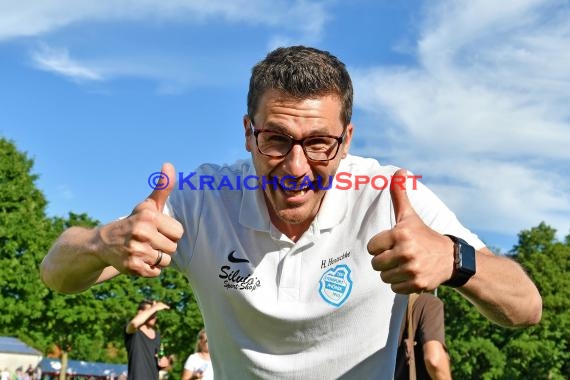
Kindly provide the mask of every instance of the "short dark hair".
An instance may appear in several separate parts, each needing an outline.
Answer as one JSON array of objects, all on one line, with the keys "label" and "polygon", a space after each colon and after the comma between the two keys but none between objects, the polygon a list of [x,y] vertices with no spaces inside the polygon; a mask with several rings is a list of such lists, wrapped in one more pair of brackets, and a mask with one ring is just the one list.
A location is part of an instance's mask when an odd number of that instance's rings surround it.
[{"label": "short dark hair", "polygon": [[340,118],[345,126],[349,124],[352,116],[353,90],[351,79],[345,66],[339,59],[328,52],[305,46],[291,46],[278,48],[269,53],[266,58],[255,65],[252,70],[247,101],[248,115],[253,121],[260,99],[266,90],[273,89],[280,91],[293,98],[304,99],[314,96],[337,95],[341,101],[342,106]]}]

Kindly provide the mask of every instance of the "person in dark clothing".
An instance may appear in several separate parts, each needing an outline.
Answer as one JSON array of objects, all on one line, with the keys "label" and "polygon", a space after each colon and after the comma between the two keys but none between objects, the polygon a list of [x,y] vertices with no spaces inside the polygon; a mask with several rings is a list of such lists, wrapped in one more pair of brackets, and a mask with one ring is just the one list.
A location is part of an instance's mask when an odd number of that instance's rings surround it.
[{"label": "person in dark clothing", "polygon": [[157,316],[158,311],[170,309],[165,303],[155,301],[143,300],[138,307],[137,313],[133,319],[127,324],[125,331],[125,344],[128,354],[128,380],[158,380],[159,376],[159,369],[166,368],[169,364],[169,359],[165,356],[159,357],[161,341],[160,332],[156,330]]},{"label": "person in dark clothing", "polygon": [[[444,306],[442,301],[431,293],[424,293],[420,294],[411,294],[408,305],[411,310],[412,325],[410,330],[408,320],[408,311],[405,315],[400,332],[400,336],[394,380],[406,380],[410,379],[427,380],[431,379],[442,380],[447,380],[451,379],[450,361],[445,342],[444,319]],[[415,376],[410,374],[410,364],[415,362]],[[414,336],[413,340],[408,340],[408,335],[410,331]],[[411,350],[413,346],[413,361]]]}]

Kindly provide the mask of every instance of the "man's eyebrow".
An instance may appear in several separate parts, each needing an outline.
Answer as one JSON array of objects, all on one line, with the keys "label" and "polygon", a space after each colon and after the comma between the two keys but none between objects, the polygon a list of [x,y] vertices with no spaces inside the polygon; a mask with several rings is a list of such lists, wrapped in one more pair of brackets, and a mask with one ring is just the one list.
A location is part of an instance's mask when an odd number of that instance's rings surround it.
[{"label": "man's eyebrow", "polygon": [[267,122],[264,126],[263,130],[264,129],[269,130],[286,134],[289,134],[289,132],[286,128],[286,127],[280,124],[272,122]]}]

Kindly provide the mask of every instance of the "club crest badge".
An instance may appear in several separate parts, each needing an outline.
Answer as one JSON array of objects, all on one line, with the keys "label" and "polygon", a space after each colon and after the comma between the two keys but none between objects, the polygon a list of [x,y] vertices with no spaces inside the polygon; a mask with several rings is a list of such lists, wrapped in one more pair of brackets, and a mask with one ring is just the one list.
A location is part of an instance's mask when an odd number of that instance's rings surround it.
[{"label": "club crest badge", "polygon": [[352,279],[350,278],[351,270],[345,263],[334,267],[326,271],[322,276],[319,283],[319,292],[322,298],[328,303],[336,307],[341,306],[346,301],[350,294],[352,287]]}]

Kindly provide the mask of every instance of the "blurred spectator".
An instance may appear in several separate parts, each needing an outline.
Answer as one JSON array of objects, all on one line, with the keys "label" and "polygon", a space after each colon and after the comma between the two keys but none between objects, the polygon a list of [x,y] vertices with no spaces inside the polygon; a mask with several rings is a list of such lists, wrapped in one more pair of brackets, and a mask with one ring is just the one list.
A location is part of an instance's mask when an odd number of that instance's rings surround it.
[{"label": "blurred spectator", "polygon": [[159,311],[169,309],[169,306],[161,302],[145,300],[139,304],[136,316],[127,324],[125,331],[125,344],[128,354],[128,380],[159,380],[159,370],[168,366],[169,364],[168,358],[161,356],[160,332],[156,330],[157,314]]},{"label": "blurred spectator", "polygon": [[450,360],[445,343],[444,320],[444,306],[442,301],[431,293],[423,293],[421,294],[410,294],[408,306],[400,332],[400,342],[397,356],[394,380],[424,379],[451,380]]},{"label": "blurred spectator", "polygon": [[203,328],[198,334],[195,350],[195,352],[188,357],[184,365],[184,368],[182,376],[182,380],[200,379],[207,380],[214,380],[214,375],[211,363],[207,335]]},{"label": "blurred spectator", "polygon": [[11,379],[11,375],[9,370],[6,368],[4,368],[0,374],[0,380],[9,380]]}]

